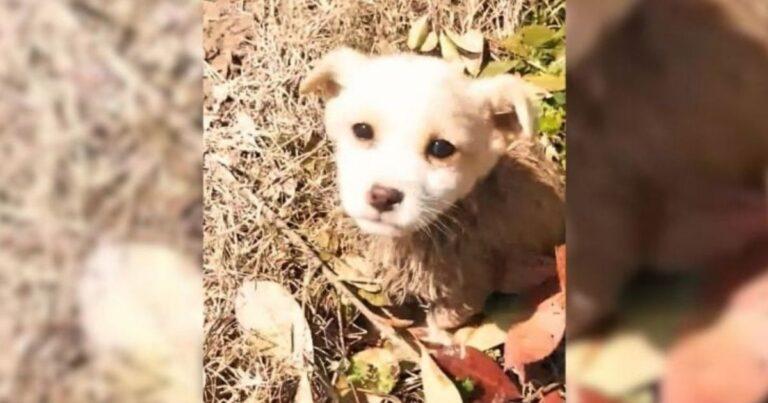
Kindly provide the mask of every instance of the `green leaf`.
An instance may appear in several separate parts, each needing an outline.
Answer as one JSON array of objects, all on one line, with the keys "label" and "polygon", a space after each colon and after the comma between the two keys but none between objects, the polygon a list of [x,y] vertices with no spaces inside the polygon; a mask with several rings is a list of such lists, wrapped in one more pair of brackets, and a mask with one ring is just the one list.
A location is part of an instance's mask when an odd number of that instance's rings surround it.
[{"label": "green leaf", "polygon": [[531,49],[523,43],[519,35],[512,35],[501,41],[501,45],[504,49],[511,53],[525,58],[529,56],[531,52]]},{"label": "green leaf", "polygon": [[566,93],[564,92],[557,92],[553,93],[552,98],[557,106],[564,106],[566,103]]},{"label": "green leaf", "polygon": [[534,74],[525,76],[524,79],[530,83],[542,88],[546,90],[551,92],[560,91],[564,91],[566,88],[566,80],[564,75],[555,75],[543,73],[541,74]]},{"label": "green leaf", "polygon": [[424,42],[427,37],[429,31],[428,22],[428,16],[422,16],[413,23],[409,31],[407,41],[407,45],[410,49],[414,50],[420,47]]},{"label": "green leaf", "polygon": [[539,120],[539,130],[547,134],[554,134],[559,132],[564,120],[563,117],[562,111],[555,109],[547,109],[542,115]]},{"label": "green leaf", "polygon": [[519,65],[519,62],[516,60],[503,60],[499,61],[492,61],[488,63],[479,75],[479,77],[483,78],[492,77],[497,75],[506,73]]},{"label": "green leaf", "polygon": [[388,394],[393,390],[397,382],[400,372],[400,368],[398,360],[389,350],[381,348],[369,348],[354,355],[351,360],[351,365],[346,373],[347,381],[359,388],[379,394]]},{"label": "green leaf", "polygon": [[521,42],[529,46],[537,48],[541,47],[557,38],[557,33],[553,30],[543,25],[529,25],[531,26],[526,26],[520,29],[519,34],[521,38]]}]

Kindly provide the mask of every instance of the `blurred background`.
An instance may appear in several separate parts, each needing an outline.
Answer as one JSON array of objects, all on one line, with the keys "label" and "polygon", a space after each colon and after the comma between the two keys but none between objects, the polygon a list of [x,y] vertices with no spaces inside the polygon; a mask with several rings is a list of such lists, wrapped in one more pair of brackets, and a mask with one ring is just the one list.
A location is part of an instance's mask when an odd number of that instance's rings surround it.
[{"label": "blurred background", "polygon": [[199,401],[201,384],[202,294],[200,273],[202,209],[201,186],[202,133],[201,128],[202,92],[201,6],[199,1],[169,0],[1,0],[0,11],[0,247],[0,402]]},{"label": "blurred background", "polygon": [[765,97],[768,93],[768,2],[761,0],[650,0],[622,1],[568,0],[568,208],[568,315],[567,372],[569,402],[766,402],[768,398],[768,148],[768,125],[763,117]]}]

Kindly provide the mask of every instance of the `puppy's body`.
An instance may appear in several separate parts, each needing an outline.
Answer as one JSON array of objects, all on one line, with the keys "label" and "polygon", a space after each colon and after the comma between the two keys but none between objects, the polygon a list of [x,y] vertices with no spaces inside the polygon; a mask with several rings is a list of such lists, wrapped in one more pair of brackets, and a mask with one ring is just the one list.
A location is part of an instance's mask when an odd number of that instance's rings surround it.
[{"label": "puppy's body", "polygon": [[415,295],[433,304],[432,314],[436,324],[443,328],[455,327],[482,309],[486,296],[495,291],[515,293],[538,284],[553,275],[552,248],[564,241],[564,188],[562,180],[553,165],[538,155],[537,145],[525,140],[517,140],[500,160],[487,177],[480,181],[469,194],[425,229],[400,237],[372,237],[369,246],[370,256],[381,265],[381,274],[387,289],[399,296]]},{"label": "puppy's body", "polygon": [[348,49],[340,49],[325,56],[303,84],[304,91],[321,91],[327,99],[325,124],[329,137],[334,140],[341,201],[346,212],[364,232],[371,234],[371,255],[381,267],[394,294],[417,294],[430,303],[433,322],[443,328],[458,326],[481,308],[485,299],[492,291],[520,291],[554,273],[551,256],[555,245],[564,238],[563,187],[552,164],[538,154],[531,138],[533,130],[532,91],[522,79],[508,75],[475,81],[464,76],[462,69],[434,57],[399,55],[370,58]]}]

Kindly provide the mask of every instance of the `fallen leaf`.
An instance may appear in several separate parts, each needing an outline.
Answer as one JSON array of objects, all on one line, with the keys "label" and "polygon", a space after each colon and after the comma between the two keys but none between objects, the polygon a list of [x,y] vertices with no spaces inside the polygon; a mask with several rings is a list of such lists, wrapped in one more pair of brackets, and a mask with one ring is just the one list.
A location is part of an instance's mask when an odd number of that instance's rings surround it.
[{"label": "fallen leaf", "polygon": [[439,41],[441,52],[442,57],[447,61],[455,61],[460,60],[460,54],[456,46],[452,41],[444,32],[439,35]]},{"label": "fallen leaf", "polygon": [[543,73],[538,74],[532,74],[524,76],[524,79],[530,83],[550,92],[563,91],[566,89],[566,79],[565,75],[555,75]]},{"label": "fallen leaf", "polygon": [[534,47],[541,47],[556,38],[557,32],[543,25],[530,25],[521,28],[518,33],[520,36],[522,43]]},{"label": "fallen leaf", "polygon": [[427,36],[424,41],[419,50],[422,52],[431,52],[437,47],[438,43],[438,34],[432,30]]},{"label": "fallen leaf", "polygon": [[455,332],[452,338],[455,344],[473,347],[479,350],[484,351],[498,346],[504,343],[507,338],[508,329],[525,315],[525,311],[522,309],[518,298],[514,296],[493,296],[484,310],[484,317],[481,323],[475,326],[468,326],[460,329]]},{"label": "fallen leaf", "polygon": [[446,34],[457,47],[459,49],[469,53],[482,53],[483,51],[485,41],[481,32],[477,30],[471,30],[462,35],[450,30],[445,30]]},{"label": "fallen leaf", "polygon": [[423,16],[414,21],[409,31],[407,41],[407,45],[409,49],[414,50],[418,49],[424,42],[427,36],[429,31],[428,20],[428,16]]},{"label": "fallen leaf", "polygon": [[501,41],[501,46],[506,50],[520,57],[527,58],[531,52],[531,49],[522,42],[520,35],[512,35]]},{"label": "fallen leaf", "polygon": [[481,53],[476,54],[468,55],[460,55],[460,58],[464,66],[467,71],[471,76],[476,77],[480,72],[481,67],[483,62],[483,57]]},{"label": "fallen leaf", "polygon": [[515,324],[509,329],[505,346],[505,367],[513,369],[519,376],[522,382],[526,382],[525,365],[542,360],[551,354],[557,347],[562,339],[565,329],[565,301],[562,291],[554,291],[558,286],[551,281],[540,287],[528,297],[535,301],[541,301],[530,305],[534,307],[532,314],[524,321]]},{"label": "fallen leaf", "polygon": [[472,401],[480,403],[504,402],[521,397],[520,391],[495,361],[480,351],[471,347],[459,346],[443,346],[434,353],[435,362],[456,380],[470,379],[475,387]]},{"label": "fallen leaf", "polygon": [[382,348],[370,348],[359,352],[352,357],[350,367],[346,374],[347,382],[362,390],[379,394],[387,394],[391,392],[397,382],[400,372],[400,368],[399,363],[396,357],[390,350]]},{"label": "fallen leaf", "polygon": [[424,393],[425,403],[463,403],[461,395],[451,379],[446,376],[427,351],[424,348],[421,353],[420,365],[422,382]]},{"label": "fallen leaf", "polygon": [[290,293],[280,284],[269,281],[248,281],[243,284],[239,290],[235,302],[235,316],[241,327],[255,333],[257,337],[266,343],[262,344],[263,352],[277,358],[289,360],[297,369],[305,369],[313,360],[313,347],[310,329],[301,307]]},{"label": "fallen leaf", "polygon": [[663,372],[665,358],[662,350],[650,343],[648,339],[640,332],[621,332],[614,334],[603,342],[598,352],[592,356],[587,368],[582,369],[582,373],[578,374],[579,379],[578,384],[585,386],[608,397],[620,399],[633,391],[657,381]]},{"label": "fallen leaf", "polygon": [[303,371],[300,376],[297,391],[294,397],[294,403],[313,403],[314,399],[312,393],[311,383],[309,378],[308,371]]},{"label": "fallen leaf", "polygon": [[481,78],[487,78],[506,73],[515,67],[519,65],[519,62],[515,60],[504,60],[500,61],[492,61],[487,64],[480,73],[479,76]]}]

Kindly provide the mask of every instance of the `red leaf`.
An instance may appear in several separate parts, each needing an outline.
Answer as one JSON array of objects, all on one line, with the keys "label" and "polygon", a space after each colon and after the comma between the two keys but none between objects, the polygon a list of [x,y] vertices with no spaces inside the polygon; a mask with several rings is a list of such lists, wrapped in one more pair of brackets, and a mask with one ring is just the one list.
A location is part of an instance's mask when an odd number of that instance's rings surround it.
[{"label": "red leaf", "polygon": [[619,403],[619,401],[614,399],[609,398],[603,395],[598,392],[588,388],[581,387],[577,387],[576,390],[577,399],[574,399],[580,403]]},{"label": "red leaf", "polygon": [[532,309],[531,316],[524,321],[512,325],[508,332],[505,347],[505,367],[513,369],[518,375],[522,383],[526,382],[525,365],[542,360],[548,356],[556,349],[563,337],[565,329],[565,299],[562,291],[556,291],[557,285],[549,282],[536,289],[529,297],[538,302],[531,303]]},{"label": "red leaf", "polygon": [[557,274],[559,281],[560,288],[564,294],[566,290],[567,275],[566,270],[566,245],[564,244],[559,246],[555,249],[556,263]]},{"label": "red leaf", "polygon": [[488,403],[505,402],[511,399],[517,399],[521,397],[520,391],[494,360],[478,350],[471,347],[459,346],[445,346],[438,349],[433,356],[440,367],[455,380],[470,379],[478,389],[477,396],[473,402],[480,403]]}]

